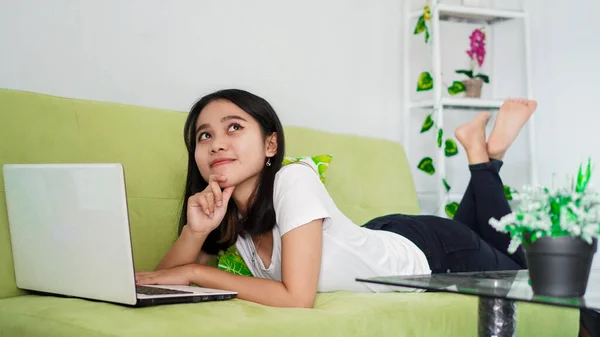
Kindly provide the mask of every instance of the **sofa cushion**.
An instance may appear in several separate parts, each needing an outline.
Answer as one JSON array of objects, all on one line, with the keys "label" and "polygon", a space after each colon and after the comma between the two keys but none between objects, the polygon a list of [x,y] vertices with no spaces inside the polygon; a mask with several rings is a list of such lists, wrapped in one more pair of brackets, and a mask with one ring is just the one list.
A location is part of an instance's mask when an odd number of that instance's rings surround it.
[{"label": "sofa cushion", "polygon": [[[170,305],[142,308],[132,308],[111,304],[78,299],[31,295],[0,300],[0,336],[50,337],[78,337],[82,336],[111,337],[125,336],[129,337],[176,336],[180,337],[263,336],[325,336],[329,337],[380,336],[477,336],[477,297],[439,293],[392,293],[372,294],[339,292],[318,295],[315,309],[287,309],[268,307],[237,299],[223,302]],[[573,332],[577,331],[577,310],[568,310],[533,304],[521,303],[518,312],[518,336],[574,336]],[[539,323],[542,316],[543,324]]]},{"label": "sofa cushion", "polygon": [[328,167],[325,185],[340,210],[358,225],[362,225],[372,218],[383,215],[393,213],[419,214],[420,211],[414,183],[405,153],[401,145],[388,140],[369,137],[343,134],[337,134],[319,130],[290,126],[286,126],[285,130],[286,148],[286,156],[304,156],[308,153],[329,153],[333,155],[333,159]]},{"label": "sofa cushion", "polygon": [[[0,90],[0,110],[2,114],[0,125],[0,144],[13,144],[0,149],[0,166],[6,163],[93,163],[118,162],[124,165],[135,263],[139,269],[152,269],[176,239],[178,211],[182,201],[186,164],[186,157],[183,136],[183,125],[186,115],[179,112],[63,98],[9,90]],[[15,285],[2,173],[0,176],[0,298],[21,294]]]},{"label": "sofa cushion", "polygon": [[226,271],[230,273],[239,275],[244,276],[254,276],[243,259],[236,246],[234,245],[229,247],[226,251],[219,253],[217,257],[217,268]]},{"label": "sofa cushion", "polygon": [[311,166],[318,174],[322,182],[325,183],[326,179],[325,174],[328,168],[332,158],[332,154],[325,154],[327,155],[322,155],[299,157],[285,157],[283,161],[284,166],[292,163],[301,162],[305,163]]}]

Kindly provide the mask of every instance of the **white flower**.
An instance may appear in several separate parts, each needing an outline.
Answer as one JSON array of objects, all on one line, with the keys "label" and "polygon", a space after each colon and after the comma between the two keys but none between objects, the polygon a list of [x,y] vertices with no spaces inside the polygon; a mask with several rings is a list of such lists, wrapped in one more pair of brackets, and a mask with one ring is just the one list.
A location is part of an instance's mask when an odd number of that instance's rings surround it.
[{"label": "white flower", "polygon": [[[589,185],[585,192],[581,193],[576,191],[576,185],[571,179],[567,187],[554,188],[550,189],[537,185],[527,185],[519,195],[520,202],[513,212],[499,219],[490,219],[488,224],[500,232],[509,233],[507,227],[511,226],[511,242],[509,246],[509,252],[514,252],[523,241],[522,233],[535,232],[537,237],[552,236],[557,229],[574,237],[579,237],[590,243],[594,237],[600,236],[600,194],[590,191]],[[560,228],[553,228],[556,224]]]},{"label": "white flower", "polygon": [[600,224],[591,224],[584,226],[582,230],[581,237],[583,239],[590,244],[592,243],[592,238],[600,235]]},{"label": "white flower", "polygon": [[521,244],[522,243],[521,239],[517,236],[516,236],[511,239],[507,252],[510,254],[513,254],[518,248]]}]

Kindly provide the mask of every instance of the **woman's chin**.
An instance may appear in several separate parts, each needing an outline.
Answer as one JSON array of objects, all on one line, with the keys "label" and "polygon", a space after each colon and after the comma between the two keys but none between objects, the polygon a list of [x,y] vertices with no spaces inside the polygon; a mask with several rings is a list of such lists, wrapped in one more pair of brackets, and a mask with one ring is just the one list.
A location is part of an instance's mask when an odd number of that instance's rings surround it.
[{"label": "woman's chin", "polygon": [[248,178],[242,176],[230,174],[231,175],[226,175],[227,179],[227,180],[219,184],[220,188],[225,188],[234,186],[238,187],[241,185],[245,185],[245,184],[248,180]]},{"label": "woman's chin", "polygon": [[234,175],[229,172],[223,171],[217,171],[212,173],[222,175],[226,177],[226,181],[219,182],[219,186],[222,188],[225,188],[233,186],[239,184],[239,179]]},{"label": "woman's chin", "polygon": [[219,183],[219,187],[223,188],[240,185],[244,183],[249,180],[253,180],[253,178],[258,178],[259,175],[249,176],[243,172],[234,168],[227,168],[227,165],[220,167],[216,167],[211,170],[211,174],[216,174],[221,175],[226,177],[226,180]]},{"label": "woman's chin", "polygon": [[227,188],[228,187],[236,186],[237,184],[230,182],[222,182],[224,183],[220,183],[219,186],[223,189]]}]

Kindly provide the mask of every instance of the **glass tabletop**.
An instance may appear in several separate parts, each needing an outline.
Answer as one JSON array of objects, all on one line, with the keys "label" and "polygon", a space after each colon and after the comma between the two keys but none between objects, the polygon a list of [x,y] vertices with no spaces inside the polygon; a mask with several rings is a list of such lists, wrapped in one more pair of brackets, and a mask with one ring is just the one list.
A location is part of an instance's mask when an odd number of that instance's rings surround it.
[{"label": "glass tabletop", "polygon": [[464,273],[446,273],[426,275],[380,277],[364,279],[357,279],[357,281],[403,287],[415,288],[436,291],[475,295],[482,297],[501,298],[513,300],[539,303],[551,305],[600,310],[600,268],[591,271],[586,292],[583,297],[563,298],[534,295],[529,282],[529,270],[507,271],[470,272]]}]

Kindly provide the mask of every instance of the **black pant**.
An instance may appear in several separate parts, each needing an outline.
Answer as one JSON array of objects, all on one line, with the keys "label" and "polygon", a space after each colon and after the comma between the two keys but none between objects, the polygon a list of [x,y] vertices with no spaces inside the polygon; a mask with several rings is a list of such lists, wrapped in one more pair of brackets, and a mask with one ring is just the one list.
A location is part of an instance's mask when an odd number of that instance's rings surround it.
[{"label": "black pant", "polygon": [[492,160],[490,162],[469,166],[471,177],[470,181],[453,220],[434,216],[413,216],[398,214],[392,214],[373,219],[363,226],[376,230],[384,230],[394,232],[407,238],[423,251],[429,263],[432,273],[480,271],[513,270],[526,268],[526,262],[524,254],[520,247],[514,254],[508,254],[507,250],[511,236],[497,231],[489,225],[489,219],[493,217],[498,219],[511,212],[510,207],[504,193],[504,186],[499,175],[499,171],[502,165],[502,161]]},{"label": "black pant", "polygon": [[590,337],[600,337],[600,312],[589,309],[590,310],[581,309],[581,316],[580,320],[581,324],[586,331]]}]

